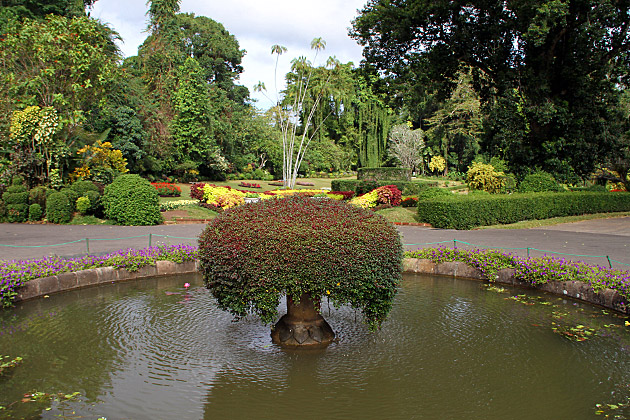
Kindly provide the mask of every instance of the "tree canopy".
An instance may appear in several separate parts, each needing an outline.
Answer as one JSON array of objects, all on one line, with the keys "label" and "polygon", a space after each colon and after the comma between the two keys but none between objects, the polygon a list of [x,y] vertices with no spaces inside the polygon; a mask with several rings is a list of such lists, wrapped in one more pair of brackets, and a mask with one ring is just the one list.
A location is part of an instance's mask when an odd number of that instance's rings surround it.
[{"label": "tree canopy", "polygon": [[507,158],[515,169],[538,166],[556,173],[571,173],[584,176],[592,171],[596,162],[608,151],[604,137],[606,122],[611,118],[610,105],[616,102],[618,84],[626,83],[630,43],[630,3],[594,0],[478,1],[467,2],[416,0],[405,1],[371,0],[353,23],[352,35],[364,46],[364,54],[368,63],[391,78],[429,78],[445,98],[455,84],[456,76],[462,65],[470,66],[473,70],[474,87],[488,108],[498,104],[504,109],[509,102],[522,115],[524,126],[504,126],[511,134],[498,140],[494,127],[488,127],[485,145],[489,152]]}]

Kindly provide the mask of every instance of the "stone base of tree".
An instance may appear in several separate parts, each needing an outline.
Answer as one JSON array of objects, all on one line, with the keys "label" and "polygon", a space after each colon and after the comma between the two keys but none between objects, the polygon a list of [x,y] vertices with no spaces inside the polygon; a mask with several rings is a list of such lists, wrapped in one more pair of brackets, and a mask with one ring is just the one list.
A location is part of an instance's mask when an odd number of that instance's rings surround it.
[{"label": "stone base of tree", "polygon": [[319,302],[315,303],[308,294],[303,294],[297,304],[289,296],[287,299],[287,314],[282,317],[275,325],[271,333],[272,341],[277,344],[288,347],[311,347],[326,346],[334,340],[335,334],[330,326],[318,311],[319,306]]}]

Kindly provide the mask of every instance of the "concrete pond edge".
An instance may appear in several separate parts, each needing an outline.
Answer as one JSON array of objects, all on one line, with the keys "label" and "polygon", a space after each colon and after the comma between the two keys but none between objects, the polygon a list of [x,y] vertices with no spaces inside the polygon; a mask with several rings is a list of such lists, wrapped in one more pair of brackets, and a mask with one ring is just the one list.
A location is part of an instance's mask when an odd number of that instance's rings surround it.
[{"label": "concrete pond edge", "polygon": [[[149,277],[156,277],[180,274],[188,274],[198,272],[200,267],[198,261],[180,263],[169,261],[157,261],[154,265],[143,267],[136,271],[131,271],[109,267],[97,268],[75,272],[64,273],[57,275],[30,280],[17,290],[18,294],[15,301],[24,301],[61,292],[95,286],[103,284],[127,281]],[[597,292],[587,284],[577,281],[553,282],[536,286],[519,280],[514,277],[514,269],[502,269],[497,272],[496,278],[490,280],[497,283],[538,290],[604,307],[630,316],[630,305],[616,290],[604,289]],[[483,281],[489,281],[480,271],[462,262],[455,262],[435,263],[427,259],[406,258],[403,262],[403,273],[427,274]]]}]

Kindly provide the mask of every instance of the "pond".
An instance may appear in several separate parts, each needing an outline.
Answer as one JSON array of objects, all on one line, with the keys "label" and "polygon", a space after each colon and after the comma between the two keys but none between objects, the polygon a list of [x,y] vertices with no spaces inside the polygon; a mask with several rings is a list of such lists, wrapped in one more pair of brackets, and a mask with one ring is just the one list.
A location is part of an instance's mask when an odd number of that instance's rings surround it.
[{"label": "pond", "polygon": [[[339,339],[323,351],[284,350],[271,343],[268,329],[253,318],[234,323],[230,315],[218,309],[198,276],[156,278],[75,291],[20,304],[14,309],[0,313],[0,355],[23,358],[23,362],[0,377],[0,418],[214,419],[373,418],[402,419],[554,419],[629,418],[630,372],[630,327],[626,326],[627,318],[598,308],[551,296],[485,285],[481,282],[406,274],[392,311],[380,332],[370,333],[352,308],[321,307]],[[53,394],[60,392],[73,398],[59,401],[25,402],[34,391]],[[186,291],[185,281],[193,285]]]}]

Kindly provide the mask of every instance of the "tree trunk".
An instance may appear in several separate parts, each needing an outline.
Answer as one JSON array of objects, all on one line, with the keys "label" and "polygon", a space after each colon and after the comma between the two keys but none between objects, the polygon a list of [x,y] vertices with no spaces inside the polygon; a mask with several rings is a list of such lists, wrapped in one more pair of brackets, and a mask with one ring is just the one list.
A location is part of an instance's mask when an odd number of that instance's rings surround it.
[{"label": "tree trunk", "polygon": [[301,295],[300,299],[296,304],[291,297],[287,296],[287,314],[283,316],[273,328],[271,335],[273,342],[280,345],[290,347],[305,347],[326,346],[332,342],[335,336],[334,332],[319,312],[319,301],[314,302],[311,296],[305,293]]}]

